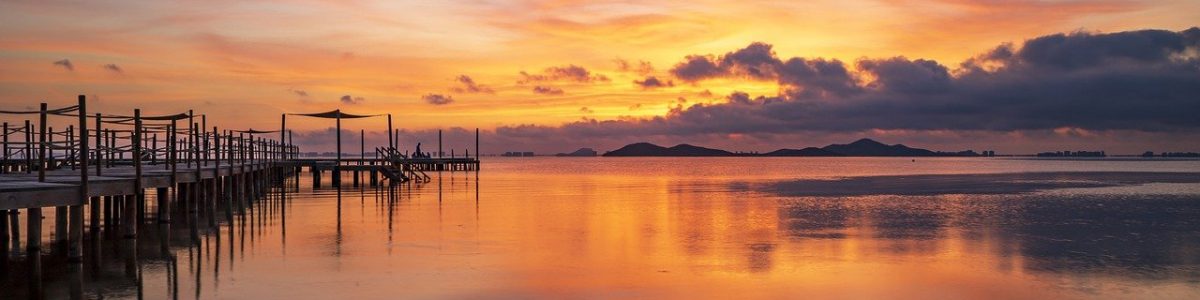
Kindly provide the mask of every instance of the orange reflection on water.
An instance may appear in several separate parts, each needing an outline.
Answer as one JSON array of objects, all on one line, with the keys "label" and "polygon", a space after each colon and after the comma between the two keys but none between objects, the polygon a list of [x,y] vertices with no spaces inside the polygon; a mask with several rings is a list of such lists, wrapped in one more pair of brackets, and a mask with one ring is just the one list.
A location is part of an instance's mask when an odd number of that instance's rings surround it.
[{"label": "orange reflection on water", "polygon": [[[434,183],[405,185],[393,191],[346,187],[340,193],[327,188],[313,191],[304,177],[298,192],[289,194],[283,214],[275,213],[248,227],[254,236],[239,232],[241,223],[222,227],[223,244],[209,232],[200,247],[175,250],[180,272],[175,279],[155,262],[146,262],[143,287],[147,298],[165,298],[176,292],[183,298],[454,298],[623,298],[646,299],[747,298],[912,298],[1193,298],[1200,295],[1200,224],[1200,196],[1078,195],[1065,194],[819,197],[787,198],[754,189],[758,183],[788,178],[829,177],[841,165],[845,174],[893,173],[964,173],[971,170],[1010,172],[1046,169],[1197,169],[1194,163],[1178,165],[1079,164],[954,159],[914,166],[907,160],[840,159],[820,160],[712,160],[620,159],[595,160],[503,159],[487,161],[483,173],[436,173]],[[739,176],[751,169],[756,176]]]}]

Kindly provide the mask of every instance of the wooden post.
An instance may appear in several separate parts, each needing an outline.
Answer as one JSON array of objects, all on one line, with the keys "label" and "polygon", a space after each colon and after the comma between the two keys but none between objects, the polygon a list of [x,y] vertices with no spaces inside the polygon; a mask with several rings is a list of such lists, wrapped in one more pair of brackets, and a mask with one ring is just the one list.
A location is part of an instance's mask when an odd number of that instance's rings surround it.
[{"label": "wooden post", "polygon": [[[67,162],[71,165],[71,170],[76,170],[76,148],[70,147],[68,151],[68,158],[71,159]],[[75,141],[74,129],[74,125],[69,125],[67,132],[67,145],[74,145]]]},{"label": "wooden post", "polygon": [[41,142],[46,144],[45,147],[49,147],[49,152],[46,158],[46,164],[45,168],[54,168],[55,164],[53,145],[54,143],[54,132],[53,127],[47,127],[46,141]]},{"label": "wooden post", "polygon": [[80,204],[74,205],[69,208],[70,220],[69,244],[68,255],[68,260],[75,263],[81,263],[83,252],[82,246],[83,224],[84,220],[83,213],[83,207],[87,202],[89,198],[88,179],[88,147],[87,140],[88,132],[86,116],[87,112],[86,105],[86,100],[84,95],[78,95],[78,116],[79,125],[78,138],[79,148],[77,161],[79,165],[80,177],[78,200]]},{"label": "wooden post", "polygon": [[356,188],[360,183],[360,176],[361,178],[360,170],[364,164],[365,152],[365,130],[360,130],[360,149],[359,153],[360,159],[358,160],[358,164],[359,168],[354,171],[354,175],[353,184]]},{"label": "wooden post", "polygon": [[438,131],[438,152],[437,156],[438,158],[442,158],[443,157],[442,142],[442,131],[440,128]]},{"label": "wooden post", "polygon": [[479,128],[476,128],[475,133],[475,147],[476,151],[475,152],[476,160],[478,161],[480,156],[479,139]]},{"label": "wooden post", "polygon": [[335,187],[340,188],[341,184],[340,181],[341,161],[341,114],[340,109],[336,111],[336,152],[336,162],[333,171],[332,177],[333,181],[332,185]]},{"label": "wooden post", "polygon": [[[96,157],[96,176],[102,176],[103,158],[102,152],[103,147],[102,142],[104,139],[102,132],[101,122],[102,118],[100,113],[95,113],[95,121],[96,129],[95,127],[96,137],[95,145]],[[94,208],[92,212],[95,212]]]},{"label": "wooden post", "polygon": [[239,214],[245,214],[246,190],[246,181],[245,179],[247,175],[246,168],[247,167],[245,138],[243,133],[239,133],[238,140],[238,156],[240,165],[239,170],[238,180],[235,184],[237,188]]},{"label": "wooden post", "polygon": [[157,161],[158,152],[159,154],[158,148],[158,144],[157,133],[152,134],[151,145],[151,157],[150,155],[152,165],[156,165],[158,160]]},{"label": "wooden post", "polygon": [[132,136],[133,143],[131,143],[133,156],[132,160],[134,168],[134,194],[126,197],[124,216],[122,224],[125,239],[130,240],[136,239],[137,235],[137,223],[141,216],[138,214],[142,211],[139,208],[144,201],[144,195],[142,162],[142,149],[140,141],[142,136],[142,122],[140,109],[134,109],[134,126]]},{"label": "wooden post", "polygon": [[200,149],[196,150],[199,151],[204,150],[200,153],[201,157],[200,158],[204,167],[208,165],[208,140],[206,120],[206,115],[202,114],[201,116],[200,135],[201,142],[199,143]]},{"label": "wooden post", "polygon": [[286,124],[286,114],[281,114],[280,138],[280,143],[284,143],[286,140],[287,129]]},{"label": "wooden post", "polygon": [[[178,199],[177,184],[178,184],[177,171],[177,153],[175,152],[177,141],[176,137],[177,133],[177,120],[172,117],[167,139],[167,161],[170,172],[170,181],[169,188],[171,189],[170,198]],[[170,206],[170,200],[165,197],[159,197],[159,224],[169,224],[171,211]]]},{"label": "wooden post", "polygon": [[[65,255],[67,244],[67,206],[55,206],[55,226],[54,241],[52,245],[52,251],[58,255]],[[53,143],[54,145],[54,131],[52,127],[48,127],[49,135],[48,133],[47,140],[42,147],[49,147],[48,164],[42,168],[51,168],[55,165]]]},{"label": "wooden post", "polygon": [[[192,148],[194,140],[194,115],[192,110],[188,110],[188,126],[186,139],[184,144]],[[186,166],[190,168],[194,159],[193,155],[193,151],[187,151],[186,153],[185,160]]]},{"label": "wooden post", "polygon": [[13,209],[9,211],[9,221],[11,236],[12,245],[11,246],[14,251],[19,251],[21,243],[20,244],[21,236],[20,223],[19,219],[20,211],[17,209]]},{"label": "wooden post", "polygon": [[389,141],[388,147],[393,148],[397,147],[396,146],[394,142],[392,134],[393,128],[392,120],[392,116],[389,112],[388,117],[388,131],[386,132],[388,137],[388,143]]},{"label": "wooden post", "polygon": [[0,278],[7,278],[8,268],[8,262],[10,257],[9,232],[9,210],[0,210]]},{"label": "wooden post", "polygon": [[9,146],[9,127],[7,122],[3,122],[3,129],[2,143],[3,157],[2,165],[0,165],[0,173],[8,173],[9,161],[9,153],[10,155]]},{"label": "wooden post", "polygon": [[[42,291],[41,246],[41,231],[42,207],[32,207],[27,209],[27,257],[30,269],[29,290],[31,298],[38,299],[43,298]],[[40,103],[40,113],[38,159],[38,182],[45,182],[45,152],[47,107],[47,103]]]},{"label": "wooden post", "polygon": [[26,141],[24,154],[25,162],[25,172],[28,174],[32,173],[32,169],[33,163],[32,159],[33,157],[33,133],[32,126],[29,120],[25,120],[25,131]]}]

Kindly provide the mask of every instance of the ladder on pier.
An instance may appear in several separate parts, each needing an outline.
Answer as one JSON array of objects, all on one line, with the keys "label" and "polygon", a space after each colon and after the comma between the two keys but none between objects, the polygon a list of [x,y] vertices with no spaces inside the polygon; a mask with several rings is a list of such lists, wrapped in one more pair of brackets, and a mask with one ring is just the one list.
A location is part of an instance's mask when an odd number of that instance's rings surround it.
[{"label": "ladder on pier", "polygon": [[402,153],[391,147],[381,147],[376,149],[377,153],[389,163],[379,170],[383,175],[393,182],[398,183],[407,182],[411,180],[422,183],[431,181],[431,177],[422,170],[412,167],[410,159]]}]

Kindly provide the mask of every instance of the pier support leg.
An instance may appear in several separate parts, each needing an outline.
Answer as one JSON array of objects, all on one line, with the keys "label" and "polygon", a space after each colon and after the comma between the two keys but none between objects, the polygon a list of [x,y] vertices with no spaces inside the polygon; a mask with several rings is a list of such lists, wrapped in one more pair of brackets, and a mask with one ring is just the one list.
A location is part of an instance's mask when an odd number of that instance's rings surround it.
[{"label": "pier support leg", "polygon": [[91,197],[89,206],[91,215],[89,227],[90,227],[90,237],[91,237],[89,253],[91,257],[89,267],[94,269],[98,268],[100,259],[102,256],[102,252],[101,248],[102,244],[101,219],[102,221],[101,209],[103,204],[102,201],[102,197]]},{"label": "pier support leg", "polygon": [[41,224],[42,216],[40,207],[36,208],[29,208],[27,214],[27,258],[29,266],[29,292],[32,299],[43,299],[42,280],[41,243]]},{"label": "pier support leg", "polygon": [[9,214],[8,210],[0,210],[0,280],[7,279],[8,262],[10,257],[9,238],[10,240],[9,227]]},{"label": "pier support leg", "polygon": [[128,239],[136,238],[137,233],[136,218],[134,215],[137,213],[136,197],[133,195],[126,195],[122,206],[123,210],[121,221],[122,231],[123,238]]},{"label": "pier support leg", "polygon": [[83,251],[82,244],[84,216],[84,210],[83,205],[74,205],[69,208],[70,229],[69,236],[68,261],[75,263],[81,263],[82,261]]},{"label": "pier support leg", "polygon": [[113,230],[114,223],[113,216],[113,206],[114,202],[112,196],[104,196],[103,199],[103,206],[104,210],[103,214],[103,236],[107,239],[114,239]]},{"label": "pier support leg", "polygon": [[89,206],[91,215],[89,228],[91,229],[91,232],[94,236],[100,232],[101,212],[102,205],[100,197],[91,197]]},{"label": "pier support leg", "polygon": [[20,231],[19,214],[19,210],[14,209],[9,211],[9,221],[8,219],[11,235],[11,242],[12,240],[11,248],[14,252],[19,250],[21,245],[20,240],[21,235]]},{"label": "pier support leg", "polygon": [[67,237],[68,233],[67,222],[67,206],[57,206],[55,209],[55,229],[53,251],[58,255],[65,256],[67,248]]},{"label": "pier support leg", "polygon": [[142,191],[137,191],[134,197],[136,210],[136,220],[137,224],[144,224],[145,222],[146,207],[145,202],[145,190],[140,190]]},{"label": "pier support leg", "polygon": [[170,223],[169,194],[168,188],[162,187],[156,189],[156,194],[158,210],[157,215],[158,223]]}]

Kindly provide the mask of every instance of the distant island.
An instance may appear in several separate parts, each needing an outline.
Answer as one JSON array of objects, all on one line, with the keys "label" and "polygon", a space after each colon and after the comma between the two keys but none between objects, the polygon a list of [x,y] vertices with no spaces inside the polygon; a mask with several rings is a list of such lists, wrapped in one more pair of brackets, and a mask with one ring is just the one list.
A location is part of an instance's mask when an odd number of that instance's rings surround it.
[{"label": "distant island", "polygon": [[841,156],[885,156],[894,157],[925,156],[994,156],[995,151],[984,151],[983,154],[970,150],[955,152],[942,152],[910,147],[900,144],[888,145],[869,139],[865,138],[848,144],[832,144],[821,148],[811,147],[799,149],[781,149],[766,153],[736,153],[724,150],[708,148],[686,144],[682,144],[671,147],[664,147],[646,142],[630,144],[616,150],[606,152],[603,156],[619,157],[642,156],[684,156],[707,157],[732,156],[816,157]]},{"label": "distant island", "polygon": [[598,155],[598,152],[590,148],[582,148],[570,153],[559,153],[554,156],[562,157],[593,157]]}]

